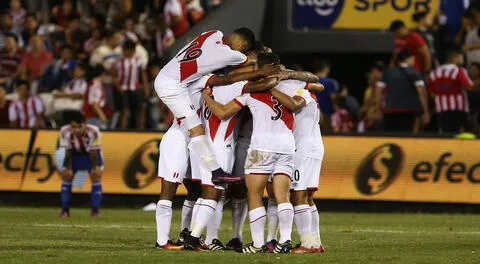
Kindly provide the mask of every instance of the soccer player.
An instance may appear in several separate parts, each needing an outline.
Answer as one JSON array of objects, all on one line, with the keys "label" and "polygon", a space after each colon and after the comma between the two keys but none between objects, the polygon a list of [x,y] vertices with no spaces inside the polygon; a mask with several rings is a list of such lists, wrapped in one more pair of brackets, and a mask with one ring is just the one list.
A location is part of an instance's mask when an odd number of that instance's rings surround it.
[{"label": "soccer player", "polygon": [[[226,118],[240,111],[244,106],[248,106],[253,115],[253,130],[250,148],[248,152],[247,161],[245,165],[245,178],[247,190],[250,224],[253,242],[242,249],[242,253],[254,253],[261,252],[265,242],[264,231],[266,211],[262,201],[263,192],[269,178],[273,176],[273,184],[278,205],[280,228],[280,240],[275,249],[274,253],[289,253],[291,249],[291,232],[293,221],[293,207],[288,198],[291,177],[293,172],[293,156],[295,148],[295,144],[292,131],[294,123],[293,113],[280,104],[276,98],[269,92],[245,94],[225,104],[218,103],[203,92],[203,97],[211,112],[219,117]],[[267,64],[279,64],[279,56],[272,54],[259,54],[257,63],[260,68]]]},{"label": "soccer player", "polygon": [[91,190],[91,216],[98,216],[102,197],[102,188],[101,179],[103,168],[103,161],[101,149],[101,135],[98,127],[86,123],[85,117],[80,112],[73,112],[70,124],[61,128],[60,135],[60,147],[65,149],[65,157],[63,163],[59,169],[63,182],[61,188],[61,202],[62,208],[61,217],[70,217],[70,204],[72,192],[72,183],[75,173],[79,170],[89,170],[92,185]]},{"label": "soccer player", "polygon": [[[128,127],[133,128],[142,128],[145,109],[141,107],[141,103],[149,87],[146,69],[146,67],[141,58],[135,55],[136,43],[130,40],[126,40],[123,44],[122,49],[123,55],[115,64],[116,75],[117,79],[117,87],[122,91],[123,99],[123,111],[121,115],[120,126],[123,130]],[[141,81],[143,86],[139,86]]]},{"label": "soccer player", "polygon": [[[201,179],[202,185],[202,193],[201,198],[197,201],[198,207],[197,213],[193,215],[191,233],[185,244],[185,249],[194,250],[198,248],[200,243],[199,239],[205,227],[214,220],[215,211],[223,211],[223,203],[218,204],[223,188],[214,184],[211,178],[210,172],[201,166],[198,166],[201,162],[197,157],[194,149],[191,150],[192,170],[192,179]],[[207,131],[213,148],[217,163],[221,166],[222,170],[231,173],[234,164],[235,144],[233,132],[237,118],[237,115],[225,116],[212,114],[208,107],[204,105],[202,113]],[[245,93],[269,90],[277,84],[277,78],[266,78],[253,82],[238,82],[231,85],[214,87],[212,93],[212,97],[220,103],[225,104]],[[206,242],[210,249],[215,250],[225,249],[223,245],[218,239],[218,230],[219,226],[211,226],[215,231],[208,234]]]},{"label": "soccer player", "polygon": [[[170,226],[172,215],[172,202],[179,183],[182,183],[187,170],[189,157],[189,151],[195,151],[190,137],[188,137],[188,125],[185,118],[176,118],[174,124],[167,132],[162,139],[160,146],[159,169],[158,175],[162,180],[162,189],[158,203],[156,212],[157,234],[156,248],[160,249],[175,250],[182,250],[183,246],[174,245],[169,239]],[[196,81],[187,85],[189,99],[192,103],[195,109],[200,109],[201,94],[201,90],[211,85],[215,86],[232,84],[239,81],[267,76],[278,73],[279,67],[269,65],[263,69],[252,72],[234,74],[225,76],[209,75],[205,75]],[[188,225],[188,219],[199,205],[197,201],[198,195],[191,194],[191,199],[186,200],[182,209],[182,233],[181,237],[189,232],[185,229]],[[251,85],[249,91],[256,91],[253,89],[264,89],[264,87]],[[188,193],[195,192],[196,188],[192,187]],[[210,142],[207,137],[207,146],[210,147]],[[211,182],[211,172],[208,177]],[[201,170],[205,171],[206,167]]]},{"label": "soccer player", "polygon": [[205,130],[197,113],[197,109],[193,103],[186,85],[197,80],[205,75],[228,66],[235,66],[247,63],[249,59],[241,52],[247,52],[252,46],[255,40],[254,34],[251,30],[244,28],[236,29],[229,37],[223,37],[222,32],[216,30],[203,33],[188,44],[163,68],[157,76],[154,84],[157,94],[172,112],[177,119],[184,119],[190,134],[191,140],[191,147],[201,159],[211,172],[213,182],[217,183],[222,181],[226,182],[231,181],[238,181],[239,177],[233,177],[222,170],[215,160],[214,154],[205,135]]}]

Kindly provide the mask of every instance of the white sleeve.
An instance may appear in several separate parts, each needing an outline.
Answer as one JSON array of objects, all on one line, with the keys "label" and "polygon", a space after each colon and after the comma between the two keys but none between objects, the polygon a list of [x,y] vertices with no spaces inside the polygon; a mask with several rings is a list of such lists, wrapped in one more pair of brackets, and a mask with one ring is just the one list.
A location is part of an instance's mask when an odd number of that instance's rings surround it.
[{"label": "white sleeve", "polygon": [[39,97],[35,97],[33,100],[35,101],[35,110],[37,114],[42,114],[44,113],[44,109],[43,102]]},{"label": "white sleeve", "polygon": [[100,150],[101,148],[101,139],[100,132],[98,131],[93,132],[89,133],[91,137],[91,141],[90,139],[89,144],[87,147],[87,151],[96,150]]},{"label": "white sleeve", "polygon": [[166,0],[168,1],[166,5],[165,6],[165,11],[174,16],[182,16],[183,12],[182,13],[182,8],[180,3],[179,1],[181,0]]},{"label": "white sleeve", "polygon": [[238,51],[233,50],[228,46],[222,43],[216,44],[218,48],[215,52],[215,53],[218,59],[219,57],[220,63],[221,63],[228,66],[235,66],[243,64],[247,62],[248,60],[247,56],[242,53]]},{"label": "white sleeve", "polygon": [[313,101],[313,99],[310,94],[308,90],[304,89],[300,89],[296,91],[295,96],[299,96],[303,98],[306,102],[306,105]]},{"label": "white sleeve", "polygon": [[247,101],[249,96],[249,94],[244,94],[240,96],[239,96],[232,100],[236,103],[243,108],[244,107],[247,105]]},{"label": "white sleeve", "polygon": [[70,139],[69,141],[67,137],[68,134],[66,133],[62,133],[61,131],[60,140],[60,148],[71,149],[72,149],[72,147],[70,143]]}]

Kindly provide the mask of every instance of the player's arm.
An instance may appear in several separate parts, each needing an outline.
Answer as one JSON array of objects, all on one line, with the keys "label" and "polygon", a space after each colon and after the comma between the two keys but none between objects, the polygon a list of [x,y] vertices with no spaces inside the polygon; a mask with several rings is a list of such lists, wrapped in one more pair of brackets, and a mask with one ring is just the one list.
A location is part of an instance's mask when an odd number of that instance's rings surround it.
[{"label": "player's arm", "polygon": [[224,76],[213,76],[208,82],[208,86],[220,86],[229,85],[240,81],[251,80],[256,79],[261,77],[265,77],[277,74],[281,71],[280,65],[275,65],[266,65],[260,70],[242,72],[238,72],[230,73]]},{"label": "player's arm", "polygon": [[286,74],[287,78],[285,79],[290,79],[302,81],[309,83],[318,83],[319,79],[315,74],[305,71],[282,71]]},{"label": "player's arm", "polygon": [[425,73],[428,73],[432,64],[431,65],[431,60],[432,58],[429,50],[427,45],[424,45],[418,49],[418,52],[423,56],[424,60],[424,69],[423,69]]},{"label": "player's arm", "polygon": [[297,111],[306,105],[306,100],[301,97],[296,95],[293,97],[291,97],[285,94],[274,88],[270,90],[272,95],[284,106],[289,110],[293,112]]},{"label": "player's arm", "polygon": [[149,84],[148,75],[146,69],[142,69],[141,78],[142,78],[144,93],[146,97],[150,96],[150,94],[151,88]]},{"label": "player's arm", "polygon": [[243,93],[249,93],[264,92],[269,90],[276,86],[278,84],[279,80],[278,78],[265,78],[263,79],[258,81],[252,82],[247,83],[244,87],[243,89]]},{"label": "player's arm", "polygon": [[320,92],[324,90],[326,88],[323,85],[317,82],[311,83],[312,82],[307,82],[306,87],[305,85],[305,89],[309,90],[310,91]]},{"label": "player's arm", "polygon": [[204,89],[202,92],[203,98],[206,104],[212,113],[220,119],[223,120],[228,118],[238,112],[244,107],[240,106],[235,100],[233,100],[228,103],[224,105],[217,102],[210,96],[211,89]]},{"label": "player's arm", "polygon": [[68,148],[65,151],[65,157],[63,163],[63,168],[69,170],[73,169],[72,168],[72,150]]}]

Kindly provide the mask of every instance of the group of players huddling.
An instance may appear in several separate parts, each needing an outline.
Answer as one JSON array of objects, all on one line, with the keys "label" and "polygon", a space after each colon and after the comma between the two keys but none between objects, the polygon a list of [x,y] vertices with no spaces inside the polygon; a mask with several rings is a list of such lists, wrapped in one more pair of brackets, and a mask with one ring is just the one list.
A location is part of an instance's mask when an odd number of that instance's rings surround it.
[{"label": "group of players huddling", "polygon": [[[235,250],[242,253],[272,252],[277,253],[314,253],[325,252],[320,239],[319,216],[313,200],[313,193],[317,190],[324,149],[319,126],[320,114],[315,96],[309,90],[323,91],[316,76],[310,73],[286,70],[280,63],[279,57],[255,40],[253,32],[246,28],[239,28],[226,38],[217,30],[203,33],[182,49],[159,73],[154,82],[155,90],[160,98],[175,115],[174,123],[161,140],[158,175],[161,179],[161,193],[156,210],[157,248],[165,250]],[[59,161],[59,170],[63,180],[61,191],[62,217],[69,217],[72,181],[78,170],[87,168],[92,182],[92,215],[97,217],[102,195],[101,177],[103,165],[99,129],[92,125],[87,125],[83,116],[79,114],[72,118],[71,124],[62,128],[60,134],[60,145],[65,151],[64,158]],[[183,183],[188,191],[182,210],[181,234],[176,243],[169,239],[172,216],[172,204],[178,185]],[[232,204],[232,238],[225,246],[219,241],[218,234],[221,224],[223,207],[228,199]],[[252,243],[243,246],[242,232],[248,206]],[[302,243],[293,248],[291,238],[294,221]],[[267,209],[265,209],[262,198],[266,188],[269,196]],[[263,234],[268,215],[268,234],[266,240]],[[206,228],[207,232],[205,240],[201,235]],[[277,242],[277,230],[281,233]]]},{"label": "group of players huddling", "polygon": [[[217,30],[205,32],[186,45],[159,73],[154,84],[156,93],[172,112],[175,117],[174,123],[161,140],[158,174],[162,181],[162,188],[156,211],[157,239],[155,248],[167,250],[234,250],[244,253],[272,252],[277,253],[316,253],[325,251],[320,239],[319,216],[312,198],[313,193],[317,188],[324,151],[319,125],[320,114],[315,97],[309,90],[322,90],[317,77],[311,73],[286,70],[280,63],[279,57],[255,40],[253,32],[246,28],[239,28],[227,37]],[[182,210],[182,229],[178,241],[174,243],[169,237],[172,215],[172,202],[178,186],[183,183],[188,191]],[[218,233],[221,223],[223,207],[226,201],[231,199],[233,233],[230,241],[225,246],[218,240]],[[248,206],[252,243],[242,246],[242,232]],[[291,234],[294,220],[302,242],[298,246],[292,247]],[[268,206],[265,210],[262,198],[266,187],[269,197]],[[268,237],[263,237],[268,214]],[[206,228],[206,239],[201,237]],[[277,228],[280,234],[277,242]]]}]

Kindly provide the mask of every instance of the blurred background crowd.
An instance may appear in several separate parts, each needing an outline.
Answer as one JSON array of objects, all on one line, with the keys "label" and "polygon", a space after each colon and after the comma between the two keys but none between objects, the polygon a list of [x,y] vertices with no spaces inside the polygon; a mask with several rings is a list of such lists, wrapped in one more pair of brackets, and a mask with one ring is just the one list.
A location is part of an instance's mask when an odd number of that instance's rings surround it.
[{"label": "blurred background crowd", "polygon": [[[164,54],[171,45],[212,10],[222,5],[222,0],[51,0],[47,1],[25,0],[4,0],[0,5],[0,127],[15,127],[59,128],[74,110],[83,112],[89,122],[105,129],[143,129],[164,130],[171,125],[173,117],[153,92],[152,82],[165,61]],[[333,66],[327,61],[318,58],[313,65],[287,65],[290,69],[309,69],[319,76],[326,90],[316,94],[322,113],[322,131],[339,132],[449,132],[474,131],[478,129],[480,116],[480,1],[441,1],[440,13],[417,12],[411,18],[416,24],[416,28],[408,28],[403,21],[393,20],[389,30],[392,34],[395,48],[392,52],[391,60],[375,62],[367,73],[363,99],[353,96],[345,84],[348,74],[335,79],[329,76]]]}]

